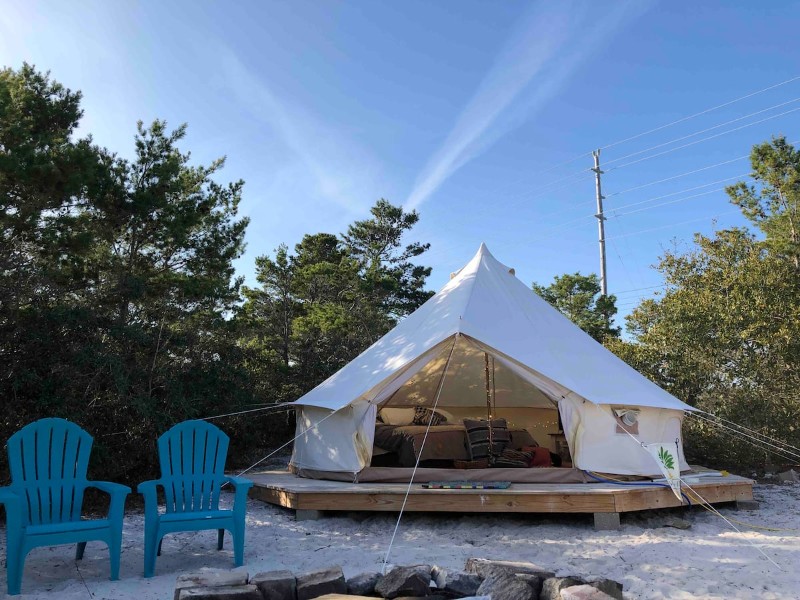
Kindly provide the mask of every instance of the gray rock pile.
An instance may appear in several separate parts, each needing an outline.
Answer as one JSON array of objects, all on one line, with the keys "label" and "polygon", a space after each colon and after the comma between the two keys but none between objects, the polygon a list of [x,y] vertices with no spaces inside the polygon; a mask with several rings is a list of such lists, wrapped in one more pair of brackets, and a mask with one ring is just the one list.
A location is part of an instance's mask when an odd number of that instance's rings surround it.
[{"label": "gray rock pile", "polygon": [[295,574],[285,570],[258,573],[252,576],[242,570],[229,571],[210,569],[177,577],[174,600],[202,599],[212,600],[366,600],[373,598],[398,600],[622,600],[623,584],[607,579],[586,580],[580,576],[557,577],[554,572],[527,562],[495,561],[471,557],[466,563],[464,572],[449,572],[437,566],[421,565],[395,567],[386,574],[363,573],[346,580],[340,566],[308,573]]}]

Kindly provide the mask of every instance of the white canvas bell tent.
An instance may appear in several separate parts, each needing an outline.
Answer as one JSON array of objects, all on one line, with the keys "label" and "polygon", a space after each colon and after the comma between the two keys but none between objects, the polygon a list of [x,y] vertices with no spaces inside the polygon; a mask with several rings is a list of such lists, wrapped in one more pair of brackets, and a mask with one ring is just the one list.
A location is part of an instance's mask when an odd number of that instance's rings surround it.
[{"label": "white canvas bell tent", "polygon": [[[637,372],[590,337],[515,277],[514,272],[494,258],[483,243],[474,257],[432,298],[342,369],[295,402],[297,406],[297,432],[291,464],[295,471],[319,477],[348,474],[354,478],[371,463],[377,410],[390,407],[474,408],[475,416],[486,415],[487,400],[484,376],[487,357],[492,359],[496,391],[493,400],[496,416],[521,407],[558,410],[575,469],[630,475],[658,475],[658,466],[639,443],[677,443],[680,469],[688,469],[682,452],[681,427],[684,411],[693,410]],[[624,429],[618,415],[626,408],[638,416],[635,426]]]}]

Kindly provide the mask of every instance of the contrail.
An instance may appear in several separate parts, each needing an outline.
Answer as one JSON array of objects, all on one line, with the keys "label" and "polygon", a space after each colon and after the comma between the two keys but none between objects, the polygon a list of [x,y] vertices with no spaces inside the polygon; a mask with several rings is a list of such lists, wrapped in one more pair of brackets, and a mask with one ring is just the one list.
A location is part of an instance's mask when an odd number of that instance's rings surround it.
[{"label": "contrail", "polygon": [[563,1],[558,3],[538,3],[523,17],[498,55],[493,65],[457,119],[453,128],[442,145],[434,154],[423,169],[405,203],[406,210],[414,209],[427,199],[457,170],[484,150],[503,134],[526,118],[555,96],[579,65],[585,60],[613,33],[631,18],[640,14],[649,7],[650,2],[604,4],[601,18],[589,13],[589,3]]}]

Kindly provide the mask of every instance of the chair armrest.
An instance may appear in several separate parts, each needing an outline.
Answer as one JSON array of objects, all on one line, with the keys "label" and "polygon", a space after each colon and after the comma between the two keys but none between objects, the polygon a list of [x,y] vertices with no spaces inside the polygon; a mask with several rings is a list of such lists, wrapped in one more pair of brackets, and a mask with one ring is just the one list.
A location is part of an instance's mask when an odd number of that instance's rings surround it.
[{"label": "chair armrest", "polygon": [[234,512],[243,515],[246,509],[246,503],[249,490],[253,485],[252,481],[243,477],[231,476],[226,476],[223,483],[230,484],[234,487],[234,503],[233,508]]},{"label": "chair armrest", "polygon": [[158,517],[158,503],[157,490],[158,486],[163,486],[162,480],[150,480],[140,483],[137,487],[137,492],[143,495],[145,506],[145,519],[148,520]]},{"label": "chair armrest", "polygon": [[145,500],[148,496],[156,494],[158,486],[163,486],[163,482],[160,480],[150,480],[140,483],[137,487],[137,492],[145,496]]},{"label": "chair armrest", "polygon": [[243,488],[246,490],[253,486],[253,482],[247,478],[235,476],[225,476],[222,484],[231,484],[234,488],[236,490]]},{"label": "chair armrest", "polygon": [[11,524],[14,519],[21,523],[22,514],[21,513],[22,508],[21,499],[19,495],[7,487],[0,488],[0,504],[5,505],[7,523]]},{"label": "chair armrest", "polygon": [[131,488],[122,484],[112,482],[100,481],[87,481],[87,487],[92,487],[109,494],[110,496],[121,495],[127,495],[132,492]]},{"label": "chair armrest", "polygon": [[99,481],[87,481],[87,487],[95,488],[105,493],[109,494],[111,500],[108,513],[111,520],[122,520],[124,513],[124,506],[127,495],[131,493],[131,488],[127,486],[113,482]]}]

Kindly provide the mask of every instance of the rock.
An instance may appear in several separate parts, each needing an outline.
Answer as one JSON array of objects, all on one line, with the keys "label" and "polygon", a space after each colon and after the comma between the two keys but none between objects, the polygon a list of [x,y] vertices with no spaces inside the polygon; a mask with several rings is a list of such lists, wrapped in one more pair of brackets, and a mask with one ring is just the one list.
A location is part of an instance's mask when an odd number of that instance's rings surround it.
[{"label": "rock", "polygon": [[589,585],[596,588],[617,600],[623,600],[623,584],[613,580],[607,579],[599,579],[594,581],[589,582]]},{"label": "rock", "polygon": [[395,600],[449,600],[446,596],[438,595],[434,594],[429,596],[405,596],[396,598]]},{"label": "rock", "polygon": [[431,569],[431,579],[435,584],[438,589],[444,589],[448,573],[447,570],[434,564]]},{"label": "rock", "polygon": [[607,594],[597,588],[587,584],[567,587],[560,590],[559,600],[613,600],[614,597]]},{"label": "rock", "polygon": [[447,574],[443,588],[445,591],[458,597],[467,596],[472,596],[476,594],[482,582],[481,578],[477,574],[457,573]]},{"label": "rock", "polygon": [[403,596],[425,596],[430,595],[431,567],[423,565],[408,567],[396,567],[379,579],[375,587],[375,592],[379,593],[383,598],[393,599]]},{"label": "rock", "polygon": [[448,596],[459,598],[474,595],[481,583],[482,579],[477,575],[457,572],[453,573],[449,573],[444,569],[434,565],[431,570],[431,579],[435,584],[437,589],[446,591]]},{"label": "rock", "polygon": [[523,573],[514,575],[519,579],[526,582],[535,592],[535,597],[539,599],[543,586],[543,579],[537,575],[525,574]]},{"label": "rock", "polygon": [[653,528],[671,527],[681,529],[691,529],[691,522],[681,518],[672,516],[654,516],[649,518],[642,523],[643,527],[652,529]]},{"label": "rock", "polygon": [[297,586],[296,579],[292,572],[285,570],[280,571],[262,572],[255,575],[250,578],[249,583],[257,586],[261,593],[264,600],[296,600],[297,594],[296,590]]},{"label": "rock", "polygon": [[483,581],[477,592],[478,595],[490,596],[492,600],[539,600],[532,587],[511,573],[506,572],[495,576],[491,576]]},{"label": "rock", "polygon": [[377,583],[381,576],[380,573],[362,573],[351,578],[346,581],[347,585],[348,594],[359,595],[366,595],[373,594]]},{"label": "rock", "polygon": [[469,573],[474,573],[484,578],[502,571],[509,572],[516,574],[525,574],[536,575],[540,577],[544,580],[556,576],[553,571],[547,570],[532,563],[526,562],[504,561],[497,561],[478,558],[471,558],[466,561],[465,567],[465,571]]},{"label": "rock", "polygon": [[540,598],[540,600],[560,600],[561,598],[560,594],[561,590],[568,587],[577,586],[585,584],[584,580],[574,577],[552,577],[544,580]]},{"label": "rock", "polygon": [[677,517],[666,517],[662,526],[666,527],[670,527],[685,530],[690,529],[692,525],[690,521]]},{"label": "rock", "polygon": [[192,599],[201,600],[262,600],[262,596],[259,590],[255,585],[246,584],[244,585],[208,587],[195,587],[182,589],[179,595],[179,600],[188,600]]},{"label": "rock", "polygon": [[189,573],[178,576],[175,587],[174,600],[179,600],[181,591],[185,589],[200,587],[240,586],[248,583],[248,575],[246,571],[240,570],[233,570],[215,569],[207,568],[193,573]]},{"label": "rock", "polygon": [[347,594],[347,585],[341,567],[337,566],[332,568],[308,573],[297,576],[297,600],[310,600],[326,594]]}]

